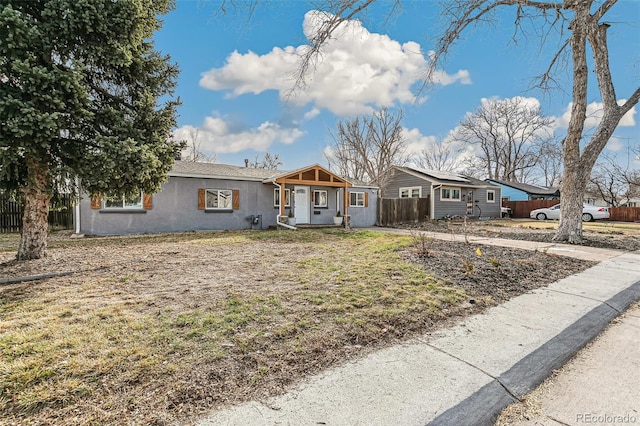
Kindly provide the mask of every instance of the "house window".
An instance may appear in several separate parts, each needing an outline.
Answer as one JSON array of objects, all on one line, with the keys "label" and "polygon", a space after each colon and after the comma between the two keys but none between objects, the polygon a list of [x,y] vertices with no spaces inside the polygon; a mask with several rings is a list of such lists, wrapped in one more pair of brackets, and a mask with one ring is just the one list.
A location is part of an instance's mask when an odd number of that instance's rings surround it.
[{"label": "house window", "polygon": [[351,192],[350,195],[350,206],[353,207],[364,207],[365,205],[364,196],[364,192]]},{"label": "house window", "polygon": [[[274,206],[276,207],[280,207],[280,190],[281,189],[278,188],[274,189]],[[290,207],[290,189],[285,189],[285,207]]]},{"label": "house window", "polygon": [[441,200],[446,201],[460,201],[460,188],[446,187],[442,187],[441,190]]},{"label": "house window", "polygon": [[103,203],[103,208],[108,209],[143,209],[142,192],[141,194],[130,196],[124,196],[117,198],[106,198]]},{"label": "house window", "polygon": [[207,189],[206,192],[206,210],[213,209],[213,210],[220,209],[232,209],[233,203],[231,190]]},{"label": "house window", "polygon": [[326,190],[314,190],[313,193],[313,203],[314,207],[319,207],[317,208],[324,207],[324,208],[328,207],[328,195]]},{"label": "house window", "polygon": [[418,186],[419,187],[403,187],[399,189],[399,197],[402,198],[421,198],[422,187]]},{"label": "house window", "polygon": [[487,203],[495,203],[495,190],[487,190]]}]

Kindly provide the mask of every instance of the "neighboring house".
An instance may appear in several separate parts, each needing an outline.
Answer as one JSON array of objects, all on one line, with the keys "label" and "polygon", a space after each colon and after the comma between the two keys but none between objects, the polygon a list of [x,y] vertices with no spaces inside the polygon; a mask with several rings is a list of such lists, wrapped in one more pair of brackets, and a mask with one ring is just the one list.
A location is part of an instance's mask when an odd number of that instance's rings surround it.
[{"label": "neighboring house", "polygon": [[393,166],[391,177],[382,194],[382,198],[430,198],[430,219],[437,219],[454,216],[487,217],[501,217],[501,192],[500,187],[484,181],[449,172],[433,171],[410,167]]},{"label": "neighboring house", "polygon": [[585,193],[583,200],[584,204],[591,205],[597,207],[607,207],[611,206],[611,204],[603,199],[601,196]]},{"label": "neighboring house", "polygon": [[105,200],[98,196],[84,197],[76,210],[76,232],[91,235],[106,235],[175,232],[198,230],[266,229],[277,225],[278,221],[286,222],[291,211],[298,225],[331,225],[338,211],[349,216],[351,227],[374,226],[376,218],[377,187],[353,183],[328,171],[319,165],[315,165],[292,171],[267,170],[219,164],[176,161],[167,181],[156,195],[142,194],[134,199]]},{"label": "neighboring house", "polygon": [[640,199],[638,198],[634,198],[630,199],[619,207],[640,207]]},{"label": "neighboring house", "polygon": [[560,199],[560,192],[558,188],[550,188],[533,185],[522,183],[505,181],[494,179],[487,179],[487,182],[500,186],[502,190],[502,198],[512,201],[543,200],[551,200]]}]

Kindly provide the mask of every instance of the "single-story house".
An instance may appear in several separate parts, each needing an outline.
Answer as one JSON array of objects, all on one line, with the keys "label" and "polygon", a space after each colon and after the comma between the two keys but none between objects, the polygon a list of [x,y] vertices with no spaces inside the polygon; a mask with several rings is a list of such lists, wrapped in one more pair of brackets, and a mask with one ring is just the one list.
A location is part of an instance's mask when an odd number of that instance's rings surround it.
[{"label": "single-story house", "polygon": [[501,217],[501,190],[499,186],[477,179],[450,172],[427,170],[418,168],[394,166],[387,184],[382,193],[382,198],[430,198],[430,219],[438,219],[455,216],[484,217]]},{"label": "single-story house", "polygon": [[631,198],[626,202],[620,205],[622,206],[619,207],[640,207],[640,198]]},{"label": "single-story house", "polygon": [[107,235],[176,232],[203,230],[265,229],[282,224],[286,227],[292,227],[292,217],[297,225],[332,225],[338,211],[349,219],[350,227],[365,227],[375,225],[376,215],[377,187],[353,182],[332,173],[319,165],[314,165],[291,171],[259,169],[220,164],[176,161],[160,191],[153,195],[143,194],[133,199],[105,199],[97,195],[83,197],[76,209],[76,232],[89,235]]},{"label": "single-story house", "polygon": [[516,182],[512,182],[495,179],[487,179],[487,182],[500,186],[502,189],[502,197],[510,201],[544,200],[560,200],[560,190],[557,188],[551,188]]}]

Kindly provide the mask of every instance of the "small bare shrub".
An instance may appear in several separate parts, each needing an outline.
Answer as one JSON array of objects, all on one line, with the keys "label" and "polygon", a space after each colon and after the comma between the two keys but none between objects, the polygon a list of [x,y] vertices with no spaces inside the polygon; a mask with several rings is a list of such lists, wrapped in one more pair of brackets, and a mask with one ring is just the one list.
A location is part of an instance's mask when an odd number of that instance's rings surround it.
[{"label": "small bare shrub", "polygon": [[412,230],[411,235],[413,242],[415,248],[419,257],[426,257],[424,258],[432,257],[433,238],[427,236],[426,233]]}]

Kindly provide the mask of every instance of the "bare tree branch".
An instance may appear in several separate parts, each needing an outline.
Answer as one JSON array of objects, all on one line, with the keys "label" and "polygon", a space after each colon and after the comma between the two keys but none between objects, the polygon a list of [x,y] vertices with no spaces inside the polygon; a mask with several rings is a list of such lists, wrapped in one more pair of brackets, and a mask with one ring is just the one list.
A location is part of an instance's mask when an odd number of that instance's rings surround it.
[{"label": "bare tree branch", "polygon": [[586,193],[594,198],[600,198],[613,207],[618,207],[629,202],[632,199],[640,196],[640,172],[637,170],[632,170],[625,168],[617,161],[615,157],[608,156],[604,156],[602,161],[598,162],[594,168],[587,187]]},{"label": "bare tree branch", "polygon": [[189,140],[183,142],[183,148],[180,159],[183,161],[196,162],[215,163],[217,159],[215,154],[206,154],[201,149],[200,133],[199,129],[194,128],[189,131]]},{"label": "bare tree branch", "polygon": [[464,147],[453,147],[453,144],[442,141],[439,141],[432,146],[426,149],[422,149],[419,155],[415,158],[414,162],[418,167],[430,170],[451,171],[457,171],[463,167],[463,162],[460,158],[460,155],[465,151]]},{"label": "bare tree branch", "polygon": [[538,145],[553,139],[551,125],[553,120],[548,117],[543,117],[539,106],[529,105],[524,98],[516,97],[499,101],[487,101],[472,113],[468,114],[458,126],[459,130],[455,136],[458,141],[465,143],[477,144],[481,152],[479,159],[486,169],[486,178],[512,181],[522,181],[538,163],[539,153]]},{"label": "bare tree branch", "polygon": [[401,109],[395,115],[386,108],[376,112],[370,117],[358,117],[354,119],[337,122],[337,132],[330,132],[333,140],[329,147],[330,153],[326,155],[330,168],[334,169],[338,174],[378,185],[380,188],[384,188],[388,180],[391,166],[396,165],[405,165],[410,158],[406,153],[406,141],[402,135],[402,122],[404,115]]},{"label": "bare tree branch", "polygon": [[245,160],[247,167],[251,168],[264,169],[276,170],[284,164],[281,160],[278,153],[273,155],[268,152],[266,152],[261,160],[256,154],[254,161]]}]

